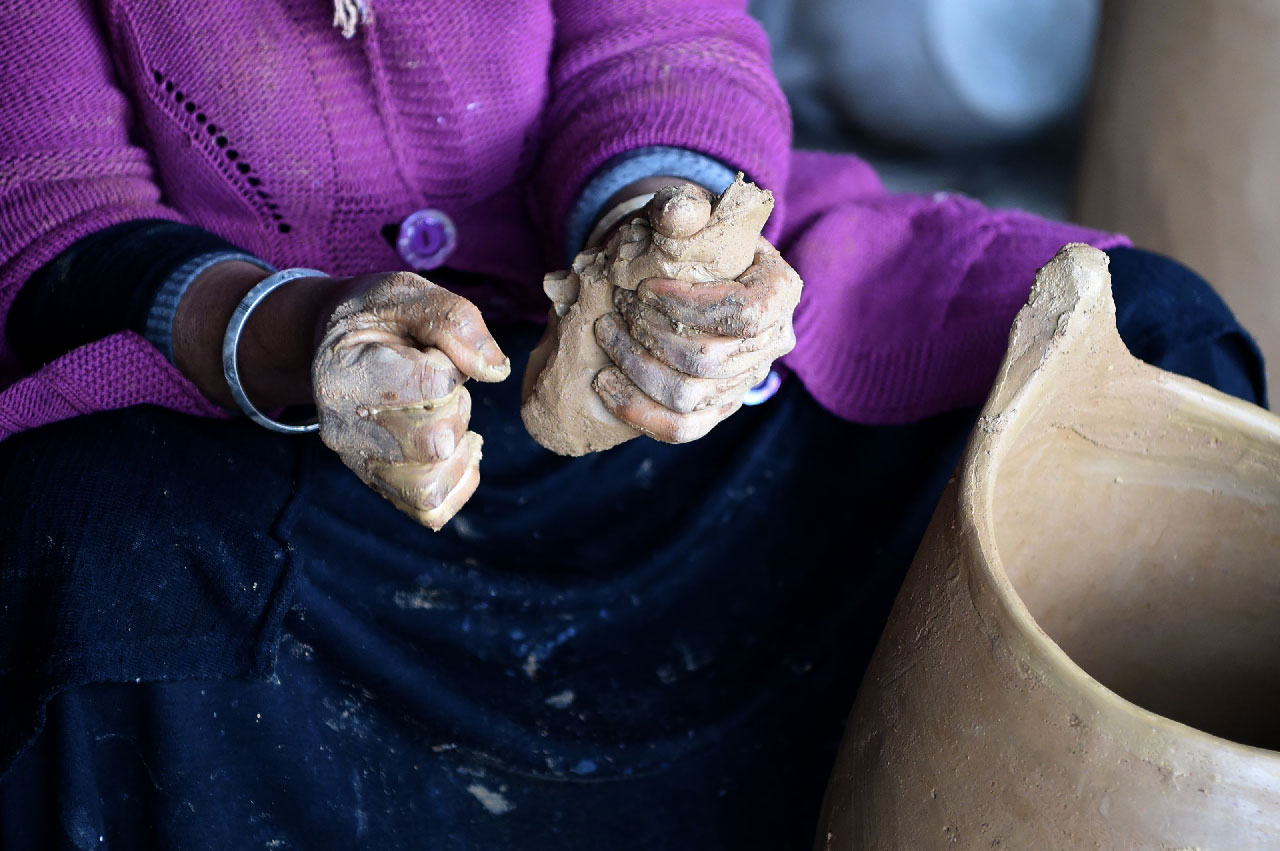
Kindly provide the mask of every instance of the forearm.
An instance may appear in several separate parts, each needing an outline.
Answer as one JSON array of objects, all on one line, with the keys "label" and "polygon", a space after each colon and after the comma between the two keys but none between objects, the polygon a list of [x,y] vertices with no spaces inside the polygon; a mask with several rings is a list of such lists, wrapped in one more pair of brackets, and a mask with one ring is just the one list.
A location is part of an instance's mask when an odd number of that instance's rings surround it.
[{"label": "forearm", "polygon": [[[327,318],[347,294],[345,280],[320,277],[294,280],[267,296],[254,310],[246,324],[238,346],[241,380],[251,400],[261,409],[308,403],[312,400],[310,371],[319,335]],[[253,287],[268,275],[265,271],[249,263],[234,260],[214,265],[191,283],[178,306],[173,325],[173,344],[175,364],[208,398],[227,407],[235,407],[224,377],[222,358],[223,337],[236,306]]]},{"label": "forearm", "polygon": [[[33,369],[83,345],[124,330],[142,334],[177,365],[208,400],[235,409],[222,373],[221,346],[230,316],[243,296],[269,273],[270,266],[201,228],[167,221],[137,219],[83,237],[30,277],[7,315],[6,332],[23,365]],[[253,400],[265,409],[310,401],[310,365],[321,325],[345,295],[344,283],[326,278],[293,281],[265,299],[249,318],[238,348],[242,381]]]}]

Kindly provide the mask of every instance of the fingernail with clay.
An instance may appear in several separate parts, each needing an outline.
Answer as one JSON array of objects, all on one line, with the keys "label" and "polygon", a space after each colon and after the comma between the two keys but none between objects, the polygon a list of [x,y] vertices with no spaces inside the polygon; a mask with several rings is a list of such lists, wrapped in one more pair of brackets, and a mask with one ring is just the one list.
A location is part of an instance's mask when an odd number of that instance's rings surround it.
[{"label": "fingernail with clay", "polygon": [[597,340],[603,345],[607,345],[616,342],[621,332],[620,324],[617,319],[617,315],[612,313],[602,315],[598,318],[595,324],[595,329]]},{"label": "fingernail with clay", "polygon": [[615,371],[609,367],[597,374],[593,382],[593,386],[598,392],[616,405],[622,403],[622,386]]},{"label": "fingernail with clay", "polygon": [[494,344],[483,341],[476,345],[476,350],[481,356],[481,361],[478,365],[481,373],[478,377],[488,381],[499,381],[504,380],[510,375],[510,359]]},{"label": "fingernail with clay", "polygon": [[509,363],[509,359],[501,350],[497,343],[491,338],[481,338],[476,345],[476,349],[483,357],[487,363],[499,367]]}]

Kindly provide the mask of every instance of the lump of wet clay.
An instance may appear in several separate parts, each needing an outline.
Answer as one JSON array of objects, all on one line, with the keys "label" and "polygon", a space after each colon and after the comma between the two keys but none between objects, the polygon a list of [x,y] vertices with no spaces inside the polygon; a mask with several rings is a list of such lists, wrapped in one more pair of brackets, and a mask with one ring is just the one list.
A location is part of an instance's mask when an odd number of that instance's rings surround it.
[{"label": "lump of wet clay", "polygon": [[[570,270],[547,274],[543,288],[552,302],[547,332],[530,357],[523,381],[522,419],[530,435],[541,445],[561,455],[577,456],[610,448],[642,434],[609,412],[592,385],[598,373],[613,362],[595,340],[594,325],[600,316],[614,311],[614,292],[617,287],[635,290],[645,278],[666,278],[698,283],[736,279],[752,265],[761,232],[774,204],[772,194],[748,182],[740,174],[718,199],[693,185],[661,189],[639,214],[616,230],[601,246],[587,249],[577,255]],[[653,221],[661,223],[663,230],[654,229]]]}]

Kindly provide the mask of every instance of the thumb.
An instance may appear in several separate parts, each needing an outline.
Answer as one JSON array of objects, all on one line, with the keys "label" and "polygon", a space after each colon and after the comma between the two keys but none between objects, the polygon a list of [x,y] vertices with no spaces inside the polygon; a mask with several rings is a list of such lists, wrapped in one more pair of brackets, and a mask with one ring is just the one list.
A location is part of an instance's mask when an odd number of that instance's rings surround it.
[{"label": "thumb", "polygon": [[431,288],[422,300],[414,304],[402,319],[413,338],[421,345],[438,348],[448,356],[462,373],[473,379],[488,382],[497,382],[506,379],[510,373],[510,362],[489,331],[478,308],[468,300],[439,286]]},{"label": "thumb", "polygon": [[662,188],[646,205],[646,215],[656,231],[669,238],[684,239],[691,237],[707,225],[711,215],[711,196],[704,188],[690,184]]}]

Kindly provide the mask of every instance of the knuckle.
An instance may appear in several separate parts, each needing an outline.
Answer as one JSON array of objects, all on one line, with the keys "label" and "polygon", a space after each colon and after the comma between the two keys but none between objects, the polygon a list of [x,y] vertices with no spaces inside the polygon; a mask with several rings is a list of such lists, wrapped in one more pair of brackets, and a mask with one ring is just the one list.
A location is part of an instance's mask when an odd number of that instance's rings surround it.
[{"label": "knuckle", "polygon": [[426,290],[435,286],[417,273],[401,270],[388,274],[382,285],[388,289],[393,290],[401,289]]},{"label": "knuckle", "polygon": [[361,300],[364,310],[372,311],[376,315],[381,315],[388,311],[397,311],[403,307],[417,302],[430,293],[434,285],[412,272],[398,271],[381,277]]},{"label": "knuckle", "polygon": [[791,295],[793,299],[798,300],[803,287],[803,282],[799,274],[793,267],[787,266],[786,272],[784,280],[786,288]]},{"label": "knuckle", "polygon": [[451,369],[443,369],[426,362],[419,362],[414,369],[414,378],[420,400],[430,400],[442,398],[448,395],[459,384],[455,371]]},{"label": "knuckle", "polygon": [[713,359],[708,355],[702,352],[685,348],[676,348],[672,353],[675,366],[681,372],[696,377],[704,377],[712,367]]},{"label": "knuckle", "polygon": [[441,316],[444,322],[459,329],[469,328],[478,324],[481,318],[479,310],[471,302],[454,295],[451,300],[447,302],[442,311]]},{"label": "knuckle", "polygon": [[472,402],[471,397],[465,386],[459,388],[454,410],[448,420],[459,430],[460,435],[467,430],[472,412]]},{"label": "knuckle", "polygon": [[709,344],[703,344],[693,351],[688,353],[687,373],[696,378],[713,378],[719,375],[723,370],[729,355],[722,347]]},{"label": "knuckle", "polygon": [[759,303],[753,303],[744,306],[737,314],[736,331],[744,338],[756,337],[766,329],[767,325],[766,320],[768,316],[767,306]]},{"label": "knuckle", "polygon": [[450,417],[435,421],[427,421],[420,426],[415,436],[418,444],[421,449],[428,457],[436,459],[444,459],[450,456],[456,448],[459,435],[462,429],[456,417]]},{"label": "knuckle", "polygon": [[416,274],[406,271],[397,271],[388,274],[372,276],[370,280],[375,281],[367,293],[367,300],[380,300],[401,289],[408,287],[419,287],[420,278]]},{"label": "knuckle", "polygon": [[672,389],[670,396],[671,408],[680,414],[689,414],[694,412],[702,402],[703,394],[700,387],[692,381],[686,380],[679,380]]}]

